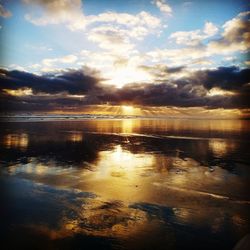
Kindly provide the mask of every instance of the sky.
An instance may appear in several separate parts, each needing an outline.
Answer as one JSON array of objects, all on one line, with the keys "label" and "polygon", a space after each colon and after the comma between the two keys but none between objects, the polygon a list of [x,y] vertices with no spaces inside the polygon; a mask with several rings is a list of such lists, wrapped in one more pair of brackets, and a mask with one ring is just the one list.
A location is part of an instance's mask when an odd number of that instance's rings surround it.
[{"label": "sky", "polygon": [[0,98],[1,112],[71,112],[82,113],[86,112],[108,114],[164,115],[175,116],[185,115],[201,117],[250,117],[249,92],[250,88],[249,71],[250,61],[249,57],[250,39],[249,22],[250,6],[247,0],[237,0],[184,1],[180,0],[67,0],[10,0],[0,2],[1,57],[0,62]]}]

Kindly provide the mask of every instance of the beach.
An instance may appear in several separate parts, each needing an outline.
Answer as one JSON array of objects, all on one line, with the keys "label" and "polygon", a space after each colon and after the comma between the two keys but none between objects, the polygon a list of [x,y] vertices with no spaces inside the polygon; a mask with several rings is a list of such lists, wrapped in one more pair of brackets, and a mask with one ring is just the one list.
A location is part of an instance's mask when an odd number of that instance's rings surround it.
[{"label": "beach", "polygon": [[249,151],[249,121],[231,120],[226,122],[221,120],[149,119],[106,119],[62,120],[43,117],[42,121],[31,119],[1,122],[1,173],[0,184],[3,191],[1,197],[3,220],[1,232],[5,245],[12,249],[20,246],[28,249],[78,249],[84,246],[89,249],[232,249],[239,240],[249,232],[249,178],[250,174]]}]

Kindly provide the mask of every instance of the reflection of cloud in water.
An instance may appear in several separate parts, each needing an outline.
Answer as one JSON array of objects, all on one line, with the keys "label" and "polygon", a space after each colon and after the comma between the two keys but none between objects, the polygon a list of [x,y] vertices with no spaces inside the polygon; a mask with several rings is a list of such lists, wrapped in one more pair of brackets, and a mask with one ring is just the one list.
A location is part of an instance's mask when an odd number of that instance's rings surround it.
[{"label": "reflection of cloud in water", "polygon": [[9,173],[14,174],[19,174],[19,173],[31,175],[39,177],[40,176],[60,175],[73,172],[72,171],[72,168],[64,168],[55,165],[55,162],[51,161],[44,163],[41,162],[36,160],[37,159],[32,159],[29,163],[21,165],[17,164],[18,165],[13,165],[8,168]]},{"label": "reflection of cloud in water", "polygon": [[28,147],[29,137],[28,139],[28,134],[24,133],[20,133],[22,134],[9,134],[5,135],[3,142],[6,148],[17,148],[23,150],[24,150]]},{"label": "reflection of cloud in water", "polygon": [[230,172],[229,171],[218,166],[208,167],[202,165],[196,161],[190,158],[173,158],[173,164],[171,168],[168,173],[168,177],[166,178],[164,182],[155,182],[154,184],[158,186],[165,186],[168,188],[173,188],[181,192],[185,192],[196,193],[200,195],[207,195],[219,198],[224,197],[224,195],[229,196],[232,194],[237,194],[237,192],[241,193],[242,185],[244,182],[241,177]]},{"label": "reflection of cloud in water", "polygon": [[232,227],[236,227],[235,230],[238,226],[238,229],[243,228],[247,226],[247,221],[244,219],[238,214],[236,214],[232,216],[228,216],[226,211],[219,208],[215,209],[215,208],[208,207],[207,209],[198,209],[196,210],[188,208],[183,208],[179,207],[181,208],[173,208],[173,212],[176,220],[180,223],[184,225],[187,224],[199,225],[199,224],[208,226],[212,232],[216,232],[223,231],[226,223],[230,223]]},{"label": "reflection of cloud in water", "polygon": [[[207,198],[212,197],[215,199],[227,199],[235,197],[243,197],[240,199],[245,199],[246,193],[246,180],[249,180],[249,176],[240,176],[218,166],[208,167],[203,165],[191,158],[183,158],[166,156],[147,153],[133,153],[125,149],[120,145],[116,145],[112,149],[105,151],[99,151],[96,162],[92,163],[82,162],[82,168],[78,168],[71,165],[67,167],[62,167],[52,160],[44,163],[34,158],[29,163],[20,165],[13,165],[8,168],[9,172],[14,175],[19,174],[23,177],[39,182],[71,188],[76,187],[80,189],[95,192],[109,199],[117,199],[130,201],[147,200],[161,202],[167,202],[175,200],[179,195],[194,196]],[[168,194],[168,196],[153,195],[160,190]]]},{"label": "reflection of cloud in water", "polygon": [[[48,203],[46,209],[59,209],[59,218],[54,225],[53,221],[50,222],[43,218],[40,219],[45,223],[38,223],[36,226],[26,222],[24,226],[33,230],[40,234],[45,235],[53,240],[72,236],[76,234],[80,234],[94,236],[98,236],[122,238],[130,236],[143,229],[148,221],[146,213],[142,210],[130,207],[119,200],[104,200],[90,193],[85,193],[75,189],[76,190],[55,189],[45,185],[39,184],[33,185],[33,190],[30,198],[42,200],[46,203]],[[28,205],[27,209],[28,211],[31,209]],[[37,208],[39,213],[39,208]]]},{"label": "reflection of cloud in water", "polygon": [[[195,196],[191,196],[187,189],[179,187],[183,184],[171,183],[174,178],[181,176],[186,179],[185,184],[190,184],[190,174],[199,173],[198,168],[205,169],[192,159],[185,159],[173,158],[169,166],[169,170],[162,180],[160,188],[154,186],[152,180],[160,180],[159,176],[153,171],[152,178],[141,177],[142,167],[131,166],[138,170],[136,183],[141,183],[145,180],[148,180],[139,192],[142,196],[134,196],[135,200],[129,202],[121,198],[133,196],[133,192],[138,189],[130,186],[134,179],[113,177],[109,171],[100,179],[100,188],[98,189],[98,180],[94,181],[92,177],[97,173],[91,171],[83,170],[74,173],[78,176],[84,172],[90,174],[82,177],[87,182],[87,186],[92,184],[90,192],[83,192],[75,187],[75,178],[70,185],[63,189],[22,180],[20,185],[14,191],[18,194],[23,193],[29,198],[27,202],[24,198],[22,206],[25,210],[26,215],[37,213],[39,218],[35,226],[32,219],[24,219],[24,229],[26,225],[31,230],[52,240],[58,240],[83,235],[94,237],[107,237],[114,238],[124,241],[132,241],[133,249],[135,243],[145,245],[147,240],[154,242],[160,232],[166,232],[161,239],[162,244],[170,243],[167,237],[172,234],[176,234],[194,228],[207,228],[208,232],[219,233],[228,230],[240,234],[247,226],[246,214],[239,212],[239,205],[222,200],[223,203],[216,203],[217,197],[213,199],[195,192]],[[123,159],[120,164],[126,168],[130,160],[140,155],[135,154],[131,159],[128,152],[116,146],[112,151],[103,151],[105,158],[109,156],[107,152],[115,154],[114,158],[110,158],[113,162],[119,164],[119,159]],[[70,171],[62,177],[60,173],[60,167],[55,167],[51,161],[51,170],[40,164],[38,168],[41,175],[48,175],[48,179],[52,179],[56,182],[57,177],[65,183],[67,177],[71,179]],[[50,222],[51,217],[43,216],[47,211],[54,211],[59,215]],[[151,192],[153,199],[149,202],[145,203],[141,201]],[[105,197],[106,192],[111,192],[114,196],[110,199]],[[100,158],[97,167],[97,172],[104,162]],[[36,207],[32,206],[33,200],[40,200]],[[32,174],[32,164],[27,164]],[[202,179],[200,180],[206,187],[207,182]],[[151,167],[144,162],[140,164]],[[100,196],[93,195],[98,191]],[[166,205],[170,202],[175,205]],[[171,186],[177,188],[171,190]],[[157,202],[165,205],[160,206]],[[122,195],[123,191],[127,195]],[[13,186],[10,182],[13,192]],[[114,188],[110,191],[110,187]]]},{"label": "reflection of cloud in water", "polygon": [[110,236],[121,237],[127,237],[127,236],[135,233],[139,229],[144,226],[144,224],[147,220],[145,212],[132,208],[123,205],[123,203],[119,201],[104,201],[97,199],[89,199],[81,208],[73,211],[77,213],[77,216],[71,220],[66,217],[62,218],[62,227],[78,232],[90,235],[112,237]]},{"label": "reflection of cloud in water", "polygon": [[72,236],[76,234],[81,234],[93,236],[115,237],[122,238],[127,237],[134,234],[139,230],[143,230],[144,225],[147,221],[146,213],[137,209],[126,207],[121,204],[117,201],[103,202],[99,200],[94,200],[92,199],[80,208],[71,206],[71,215],[67,214],[60,219],[59,224],[56,228],[52,228],[45,225],[30,225],[29,227],[41,234],[44,234],[52,240],[59,239]]},{"label": "reflection of cloud in water", "polygon": [[[172,243],[167,237],[176,237],[176,242],[186,244],[191,234],[195,235],[205,229],[201,234],[211,243],[216,237],[220,237],[220,242],[224,242],[224,235],[233,235],[237,241],[249,228],[249,201],[248,184],[250,180],[246,149],[248,144],[243,135],[235,140],[240,128],[232,126],[217,122],[172,120],[151,121],[127,119],[110,121],[105,120],[64,123],[43,123],[30,127],[29,123],[23,123],[12,131],[8,127],[1,133],[3,158],[9,158],[3,172],[4,187],[11,192],[6,192],[6,196],[13,196],[12,199],[6,199],[7,207],[14,208],[7,211],[21,225],[30,225],[30,231],[37,231],[37,235],[45,235],[54,242],[61,239],[62,244],[70,239],[77,238],[81,235],[96,239],[96,237],[117,239],[124,242],[131,239],[131,249],[143,249],[136,246],[136,242],[151,249],[167,248],[165,244]],[[148,240],[156,243],[156,247],[149,247]],[[14,181],[20,182],[20,185],[13,185]],[[2,227],[10,231],[11,238],[14,234],[6,227]],[[29,235],[26,231],[22,235]],[[180,235],[184,232],[188,234]]]}]

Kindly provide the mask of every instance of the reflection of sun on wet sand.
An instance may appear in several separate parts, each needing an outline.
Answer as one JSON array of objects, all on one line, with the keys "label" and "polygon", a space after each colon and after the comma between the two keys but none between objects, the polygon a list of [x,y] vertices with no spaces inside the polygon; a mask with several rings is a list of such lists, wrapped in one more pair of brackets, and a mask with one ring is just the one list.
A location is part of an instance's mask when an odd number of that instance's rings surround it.
[{"label": "reflection of sun on wet sand", "polygon": [[209,147],[216,157],[220,157],[218,158],[225,157],[229,152],[233,152],[236,149],[236,145],[235,141],[216,139],[210,139],[209,142]]},{"label": "reflection of sun on wet sand", "polygon": [[[82,162],[82,168],[67,168],[58,166],[55,162],[51,161],[46,164],[40,162],[34,159],[30,162],[22,165],[12,165],[9,169],[9,173],[19,175],[29,179],[40,182],[68,188],[75,188],[96,193],[107,199],[116,199],[128,202],[146,201],[161,204],[173,204],[177,203],[181,200],[188,203],[188,197],[192,197],[196,199],[203,199],[205,204],[205,198],[213,198],[218,201],[227,200],[239,200],[237,197],[240,190],[244,189],[244,183],[241,178],[218,166],[209,167],[203,166],[192,158],[168,157],[160,154],[156,155],[151,153],[133,153],[119,143],[108,150],[99,152],[96,161],[92,163]],[[234,185],[234,191],[230,188]]]},{"label": "reflection of sun on wet sand", "polygon": [[[5,185],[9,186],[14,198],[19,197],[22,214],[19,233],[41,236],[54,242],[63,242],[84,236],[86,239],[99,237],[108,241],[112,238],[124,243],[124,249],[142,249],[145,245],[158,250],[160,246],[172,246],[183,239],[189,239],[198,232],[213,245],[209,237],[221,237],[229,232],[235,233],[237,242],[248,229],[249,218],[247,212],[249,205],[247,187],[250,179],[245,149],[246,142],[225,137],[227,128],[223,128],[221,134],[217,134],[217,125],[207,132],[205,123],[200,123],[200,129],[191,132],[191,122],[158,120],[122,119],[113,121],[104,120],[100,121],[36,123],[36,130],[27,123],[18,124],[17,129],[13,124],[13,131],[1,132],[3,150],[8,158],[0,160],[7,166],[3,170]],[[13,185],[12,181],[21,182],[19,186]],[[242,161],[233,158],[236,154]],[[215,133],[210,137],[211,130]],[[227,163],[224,159],[231,159]]]},{"label": "reflection of sun on wet sand", "polygon": [[7,134],[4,138],[4,145],[8,147],[6,148],[18,148],[22,150],[25,150],[28,146],[28,141],[29,143],[28,136],[26,133],[22,133],[20,134]]},{"label": "reflection of sun on wet sand", "polygon": [[[100,188],[100,190],[104,196],[105,192],[109,196],[122,198],[124,200],[129,200],[139,192],[135,189],[141,185],[143,181],[140,175],[144,172],[152,168],[155,160],[153,155],[149,154],[134,154],[122,148],[121,145],[116,145],[113,150],[100,152],[98,156],[98,161],[96,164],[96,171],[89,173],[89,184],[96,190]],[[146,194],[146,190],[143,192]]]},{"label": "reflection of sun on wet sand", "polygon": [[73,142],[81,142],[83,140],[83,136],[82,133],[71,133],[69,137],[69,140]]},{"label": "reflection of sun on wet sand", "polygon": [[[34,235],[38,234],[53,240],[63,239],[77,235],[86,235],[94,237],[109,237],[124,241],[128,244],[137,244],[144,246],[155,241],[155,237],[164,244],[172,244],[175,238],[171,228],[173,225],[181,228],[187,224],[198,226],[209,227],[213,233],[220,232],[223,228],[226,221],[236,227],[241,228],[246,226],[246,221],[237,213],[232,217],[228,217],[228,213],[233,207],[222,210],[221,207],[200,207],[198,204],[193,207],[173,207],[161,206],[156,204],[139,202],[127,204],[119,200],[107,200],[89,193],[84,193],[79,190],[67,190],[55,189],[48,186],[38,185],[35,184],[31,193],[31,198],[39,197],[40,199],[46,195],[48,201],[52,201],[60,207],[63,206],[63,210],[59,212],[60,215],[56,221],[56,225],[52,226],[48,223],[29,224],[20,225],[22,231],[31,230]],[[131,245],[130,249],[134,249]],[[165,242],[166,238],[169,241]]]}]

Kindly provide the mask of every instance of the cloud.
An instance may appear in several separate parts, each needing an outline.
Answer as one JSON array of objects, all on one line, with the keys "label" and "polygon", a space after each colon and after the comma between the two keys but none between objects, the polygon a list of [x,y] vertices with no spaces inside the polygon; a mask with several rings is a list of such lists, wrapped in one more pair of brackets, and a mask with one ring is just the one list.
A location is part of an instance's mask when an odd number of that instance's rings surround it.
[{"label": "cloud", "polygon": [[110,25],[100,25],[100,26],[90,29],[90,30],[87,35],[88,39],[93,42],[97,43],[100,48],[112,51],[113,53],[122,54],[126,54],[127,52],[132,50],[135,46],[134,42],[137,40],[142,40],[143,38],[151,33],[155,32],[154,30],[145,26],[135,26],[129,27]]},{"label": "cloud", "polygon": [[118,27],[106,26],[101,26],[96,28],[92,29],[88,35],[88,39],[91,41],[98,43],[98,44],[100,48],[123,53],[132,49],[133,49],[134,45],[132,44],[128,38],[127,31],[127,30],[116,28]]},{"label": "cloud", "polygon": [[207,50],[212,54],[225,54],[237,52],[237,51],[242,52],[247,51],[250,47],[250,33],[249,29],[250,23],[250,12],[242,12],[234,18],[226,22],[223,26],[224,30],[221,38],[210,42],[208,45]]},{"label": "cloud", "polygon": [[182,65],[184,64],[188,66],[192,66],[193,62],[196,62],[197,60],[206,59],[206,58],[211,55],[206,51],[206,47],[204,46],[201,46],[197,47],[188,47],[177,49],[155,49],[157,50],[147,52],[146,54],[150,59],[151,60],[156,63],[163,62],[168,62],[168,64],[175,65]]},{"label": "cloud", "polygon": [[98,23],[98,22],[105,23],[111,23],[121,25],[123,25],[127,27],[133,27],[137,26],[149,28],[153,29],[159,27],[161,22],[158,18],[145,11],[142,11],[137,14],[134,15],[126,13],[108,12],[102,13],[98,15],[94,15],[86,16],[87,19],[89,24]]},{"label": "cloud", "polygon": [[[103,49],[112,51],[112,53],[125,54],[132,51],[135,46],[135,42],[138,42],[138,40],[142,40],[150,34],[157,33],[161,23],[159,19],[144,11],[143,11],[135,15],[133,15],[126,13],[107,12],[94,16],[86,16],[89,25],[91,24],[95,24],[94,27],[89,28],[87,35],[88,39],[98,44],[99,47]],[[97,27],[96,24],[100,24]]]},{"label": "cloud", "polygon": [[202,37],[201,32],[200,30],[196,30],[194,31],[179,31],[171,34],[169,38],[174,40],[177,44],[191,45],[192,46],[199,45],[199,44],[203,39],[203,35]]},{"label": "cloud", "polygon": [[165,0],[154,0],[153,3],[154,4],[159,8],[159,10],[165,14],[170,15],[172,14],[172,7],[171,9],[170,5],[167,4]]},{"label": "cloud", "polygon": [[66,25],[72,31],[85,28],[86,22],[84,15],[82,11],[82,0],[70,0],[72,1],[64,0],[53,0],[49,1],[45,0],[23,0],[24,3],[32,7],[38,7],[38,9],[32,9],[32,13],[26,14],[25,17],[28,21],[36,25],[40,25],[42,26],[50,24],[58,24],[62,23]]},{"label": "cloud", "polygon": [[[249,108],[250,88],[249,81],[250,69],[240,69],[234,66],[230,67],[219,68],[212,70],[199,70],[194,72],[188,76],[181,77],[174,79],[169,76],[182,72],[186,68],[170,68],[161,66],[162,73],[158,82],[138,83],[134,83],[128,84],[120,88],[115,88],[113,85],[101,84],[99,75],[94,71],[87,68],[79,70],[68,70],[39,76],[25,72],[1,70],[1,103],[5,109],[13,108],[14,103],[18,108],[22,107],[30,110],[32,106],[34,110],[39,106],[41,110],[43,105],[46,110],[55,108],[63,105],[66,107],[79,108],[85,105],[110,103],[116,105],[127,103],[132,105],[153,106],[194,107],[219,108]],[[153,71],[152,67],[146,70]],[[160,70],[154,74],[160,74]]]},{"label": "cloud", "polygon": [[0,15],[1,17],[8,18],[12,16],[12,13],[10,11],[6,10],[2,4],[0,4]]},{"label": "cloud", "polygon": [[151,78],[149,74],[139,66],[144,64],[146,59],[145,55],[139,53],[136,49],[130,50],[120,49],[120,51],[118,46],[116,51],[112,46],[109,51],[107,48],[105,51],[95,52],[85,50],[81,51],[79,59],[77,65],[85,65],[91,68],[94,68],[100,71],[103,79],[102,83],[110,84],[114,84],[120,87],[128,83],[137,82],[148,82]]},{"label": "cloud", "polygon": [[169,67],[164,64],[157,64],[153,66],[148,66],[144,65],[138,66],[138,69],[142,69],[144,71],[148,73],[152,76],[151,79],[154,79],[155,82],[161,82],[167,79],[169,79],[167,80],[174,79],[177,75],[177,77],[181,74],[183,75],[184,70],[185,72],[185,68],[184,66],[174,67]]},{"label": "cloud", "polygon": [[218,32],[218,28],[212,23],[210,22],[206,22],[204,26],[203,30],[198,29],[193,31],[180,31],[173,33],[170,35],[170,39],[174,39],[177,44],[183,44],[189,46],[196,46],[200,44],[203,40],[213,36]]},{"label": "cloud", "polygon": [[198,72],[195,75],[196,78],[203,83],[203,86],[208,89],[214,88],[215,87],[219,87],[220,89],[227,90],[240,90],[243,86],[248,84],[250,81],[250,69],[240,69],[237,67],[234,66],[230,67],[220,67],[215,70],[206,70]]},{"label": "cloud", "polygon": [[[166,74],[165,82],[162,78],[162,83],[129,84],[120,89],[111,91],[107,94],[104,94],[100,97],[103,102],[107,101],[117,103],[126,103],[151,106],[164,106],[187,107],[197,107],[220,108],[249,108],[250,87],[248,83],[250,79],[249,77],[250,69],[241,70],[235,67],[213,69],[212,70],[202,71],[196,71],[188,77],[185,77],[173,80],[170,80]],[[183,69],[177,69],[177,71],[181,71]]]},{"label": "cloud", "polygon": [[[125,56],[133,54],[136,50],[135,49],[136,44],[150,34],[158,33],[161,26],[161,20],[147,12],[143,11],[136,14],[121,13],[113,12],[106,12],[95,15],[84,15],[82,9],[82,2],[77,0],[72,1],[62,0],[64,1],[55,0],[51,1],[41,0],[37,0],[33,1],[29,0],[22,0],[29,5],[38,7],[42,11],[37,11],[34,8],[31,14],[26,15],[26,19],[36,25],[63,24],[72,31],[81,30],[85,29],[85,35],[89,41],[97,44],[99,48],[109,51],[114,56]],[[55,58],[45,58],[42,63],[45,67],[42,68],[42,72],[48,72],[55,69],[53,66],[57,63],[65,63],[63,59]],[[92,63],[94,61],[90,59]]]},{"label": "cloud", "polygon": [[49,94],[54,94],[62,92],[65,92],[69,94],[74,94],[78,95],[80,94],[84,94],[96,87],[98,82],[97,73],[87,68],[79,70],[66,70],[52,74],[52,73],[39,76],[31,73],[20,71],[15,70],[11,71],[3,70],[2,68],[0,76],[1,82],[0,89],[6,89],[18,90],[21,89],[31,89],[34,94],[44,93]]},{"label": "cloud", "polygon": [[218,30],[217,26],[212,23],[213,22],[206,22],[203,30],[203,31],[205,35],[206,33],[207,37],[215,36],[213,35],[217,34]]},{"label": "cloud", "polygon": [[52,67],[55,63],[59,63],[68,64],[76,62],[78,58],[76,57],[78,56],[72,55],[68,55],[66,56],[55,58],[46,58],[42,60],[42,64],[48,67]]},{"label": "cloud", "polygon": [[73,55],[67,55],[69,56],[65,56],[60,59],[61,62],[64,63],[73,63],[77,60],[77,56]]},{"label": "cloud", "polygon": [[[166,62],[172,65],[182,65],[184,64],[190,67],[194,66],[197,67],[197,61],[209,62],[212,56],[223,55],[230,55],[237,52],[244,53],[248,51],[250,47],[250,34],[249,30],[250,22],[249,18],[250,16],[250,12],[242,12],[234,18],[228,21],[222,26],[223,30],[220,35],[218,32],[218,28],[210,22],[207,22],[202,30],[186,31],[179,31],[171,34],[169,39],[174,39],[177,44],[186,45],[185,47],[174,49],[156,49],[152,51],[149,51],[145,54],[154,62]],[[204,39],[208,39],[208,41],[203,42]],[[212,36],[216,35],[216,37]]]},{"label": "cloud", "polygon": [[25,18],[30,22],[36,25],[40,25],[42,26],[50,24],[66,24],[66,27],[73,31],[78,30],[82,30],[91,25],[101,23],[105,24],[106,23],[120,25],[124,26],[128,28],[134,28],[134,35],[139,34],[145,33],[145,30],[151,30],[156,28],[160,26],[161,20],[144,11],[138,12],[140,13],[134,15],[126,13],[109,12],[105,12],[98,15],[84,15],[83,11],[82,0],[74,0],[70,1],[66,0],[54,0],[50,1],[44,0],[22,0],[27,4],[32,7],[36,6],[38,9],[33,10],[31,14],[26,14]]}]

